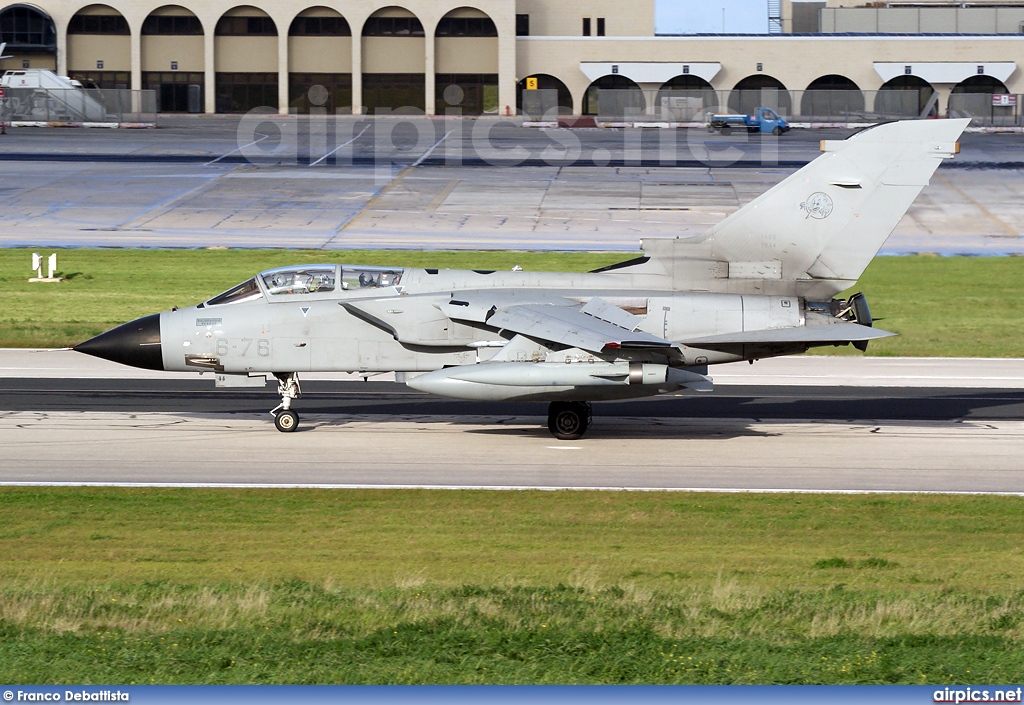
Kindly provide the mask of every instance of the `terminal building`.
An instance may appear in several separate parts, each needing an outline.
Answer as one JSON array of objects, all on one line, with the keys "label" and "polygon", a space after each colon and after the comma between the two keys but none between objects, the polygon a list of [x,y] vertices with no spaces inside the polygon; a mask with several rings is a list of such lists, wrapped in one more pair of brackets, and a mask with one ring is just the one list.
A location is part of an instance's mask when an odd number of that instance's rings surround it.
[{"label": "terminal building", "polygon": [[1024,0],[884,0],[768,1],[769,33],[762,35],[656,35],[654,0],[404,0],[400,7],[381,0],[238,0],[113,0],[96,5],[83,0],[39,0],[9,5],[0,10],[0,37],[12,57],[0,62],[2,69],[48,68],[104,88],[152,89],[161,112],[241,113],[262,105],[295,114],[322,107],[333,113],[373,114],[407,108],[431,114],[512,114],[518,109],[532,115],[642,114],[649,120],[689,120],[708,108],[746,111],[763,104],[787,116],[916,115],[972,114],[1018,120],[1017,94],[1024,93],[1019,61],[1024,60]]}]

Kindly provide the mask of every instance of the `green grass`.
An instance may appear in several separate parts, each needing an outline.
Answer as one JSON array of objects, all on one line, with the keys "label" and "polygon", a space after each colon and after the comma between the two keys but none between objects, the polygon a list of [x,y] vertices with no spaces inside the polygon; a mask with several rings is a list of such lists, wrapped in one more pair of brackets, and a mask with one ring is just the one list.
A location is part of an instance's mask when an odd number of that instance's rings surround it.
[{"label": "green grass", "polygon": [[[510,269],[515,263],[532,270],[583,271],[623,260],[629,255],[610,253],[463,252],[364,251],[340,252],[263,250],[71,250],[61,253],[60,263],[68,281],[55,285],[27,284],[30,250],[0,250],[0,347],[57,347],[71,345],[136,317],[205,300],[264,269],[295,263],[342,260],[354,263],[430,267]],[[899,333],[901,337],[872,343],[868,354],[890,356],[1024,357],[1024,318],[1013,315],[1011,308],[1024,277],[1024,258],[915,257],[876,258],[856,288],[866,293],[880,327]],[[827,348],[825,352],[856,353],[849,348]]]},{"label": "green grass", "polygon": [[290,250],[70,250],[59,253],[59,264],[66,281],[59,284],[29,284],[31,250],[0,249],[0,347],[60,347],[74,344],[138,316],[202,302],[265,269],[299,263],[341,262],[419,267],[511,269],[516,263],[530,270],[586,270],[623,260],[621,253],[452,252],[370,251],[333,252]]},{"label": "green grass", "polygon": [[48,489],[0,490],[0,682],[576,683],[923,683],[1015,682],[1024,677],[1024,528],[1021,497],[749,495],[657,493]]},{"label": "green grass", "polygon": [[[1008,307],[1024,282],[1024,258],[911,256],[907,257],[879,257],[872,262],[855,289],[866,293],[877,327],[899,333],[900,337],[873,342],[868,350],[870,355],[891,356],[983,357],[1024,357],[1024,320],[1009,313]],[[852,352],[851,347],[839,349]]]}]

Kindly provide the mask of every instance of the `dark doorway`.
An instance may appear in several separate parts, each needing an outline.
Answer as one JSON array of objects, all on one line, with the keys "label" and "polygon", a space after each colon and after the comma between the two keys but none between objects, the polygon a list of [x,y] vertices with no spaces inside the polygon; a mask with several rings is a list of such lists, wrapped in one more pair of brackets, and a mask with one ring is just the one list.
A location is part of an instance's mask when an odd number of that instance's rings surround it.
[{"label": "dark doorway", "polygon": [[157,111],[163,113],[199,113],[204,111],[204,74],[199,72],[144,72],[143,77],[143,89],[155,90],[157,101]]}]

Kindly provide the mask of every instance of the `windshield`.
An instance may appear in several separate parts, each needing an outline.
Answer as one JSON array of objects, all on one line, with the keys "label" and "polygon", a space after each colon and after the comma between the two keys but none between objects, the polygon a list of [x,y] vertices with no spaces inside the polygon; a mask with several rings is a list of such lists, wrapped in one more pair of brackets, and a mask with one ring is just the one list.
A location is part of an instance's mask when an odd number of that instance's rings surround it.
[{"label": "windshield", "polygon": [[262,293],[259,288],[255,278],[253,278],[232,288],[225,292],[211,299],[207,303],[209,306],[236,303],[252,300],[262,297]]},{"label": "windshield", "polygon": [[292,294],[306,294],[326,292],[333,292],[335,288],[336,270],[335,265],[313,265],[304,267],[290,267],[272,270],[262,273],[261,276],[269,294],[273,295]]},{"label": "windshield", "polygon": [[342,276],[343,288],[348,290],[362,288],[379,288],[399,286],[404,270],[399,268],[376,267],[364,266],[342,266]]}]

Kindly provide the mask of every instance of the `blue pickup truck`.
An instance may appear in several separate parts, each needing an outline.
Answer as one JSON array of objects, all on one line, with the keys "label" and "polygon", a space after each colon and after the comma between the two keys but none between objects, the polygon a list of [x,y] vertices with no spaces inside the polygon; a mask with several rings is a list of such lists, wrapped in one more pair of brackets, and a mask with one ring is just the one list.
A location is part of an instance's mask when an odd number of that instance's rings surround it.
[{"label": "blue pickup truck", "polygon": [[719,132],[726,135],[733,129],[745,129],[750,133],[772,134],[777,136],[788,132],[791,128],[788,122],[771,109],[762,107],[750,114],[738,115],[734,114],[708,115],[707,128],[709,132]]}]

